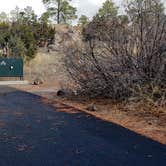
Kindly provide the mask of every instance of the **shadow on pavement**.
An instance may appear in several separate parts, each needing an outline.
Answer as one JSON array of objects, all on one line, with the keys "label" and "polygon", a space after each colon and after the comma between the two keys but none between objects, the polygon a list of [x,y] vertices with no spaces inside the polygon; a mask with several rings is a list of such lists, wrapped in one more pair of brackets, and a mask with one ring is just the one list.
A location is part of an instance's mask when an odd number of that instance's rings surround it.
[{"label": "shadow on pavement", "polygon": [[58,111],[57,109],[50,104],[45,104],[42,97],[29,93],[5,86],[0,86],[0,166],[166,166],[166,146],[139,135],[115,124],[100,120],[85,113],[79,112],[72,114],[65,112]]}]

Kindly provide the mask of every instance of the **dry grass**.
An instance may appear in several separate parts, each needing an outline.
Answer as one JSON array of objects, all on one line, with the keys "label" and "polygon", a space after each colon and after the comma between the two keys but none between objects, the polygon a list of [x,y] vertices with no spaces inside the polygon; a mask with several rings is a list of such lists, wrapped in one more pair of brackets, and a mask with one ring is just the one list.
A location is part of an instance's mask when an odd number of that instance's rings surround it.
[{"label": "dry grass", "polygon": [[[166,144],[166,108],[160,107],[155,109],[159,109],[161,113],[159,117],[158,117],[151,113],[152,110],[155,111],[154,108],[148,109],[148,107],[144,106],[142,106],[142,104],[135,105],[131,104],[131,105],[119,103],[115,103],[111,102],[113,101],[100,99],[101,100],[72,100],[55,98],[54,100],[62,102],[70,106],[72,106],[84,111],[96,117],[122,126],[138,133],[145,136],[164,144]],[[96,106],[98,111],[94,112],[90,112],[86,110],[87,106],[92,103],[96,103]]]},{"label": "dry grass", "polygon": [[40,51],[37,55],[35,59],[34,59],[28,64],[26,64],[25,69],[25,79],[26,79],[32,82],[37,78],[41,78],[45,83],[49,83],[55,80],[56,80],[56,84],[59,86],[64,82],[66,81],[67,77],[67,76],[65,73],[65,71],[62,60],[63,56],[63,55],[60,54],[55,52],[49,53],[43,52],[45,51]]}]

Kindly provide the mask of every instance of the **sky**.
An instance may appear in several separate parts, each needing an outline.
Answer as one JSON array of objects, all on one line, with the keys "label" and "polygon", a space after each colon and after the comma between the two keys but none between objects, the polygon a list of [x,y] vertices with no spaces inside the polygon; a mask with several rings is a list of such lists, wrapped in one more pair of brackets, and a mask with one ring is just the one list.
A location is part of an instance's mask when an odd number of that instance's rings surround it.
[{"label": "sky", "polygon": [[[4,11],[8,13],[12,10],[17,6],[21,8],[25,8],[27,6],[32,6],[32,8],[36,11],[34,12],[40,16],[45,10],[45,8],[43,4],[42,5],[42,0],[0,0],[0,12]],[[77,7],[78,13],[77,13],[79,17],[82,14],[86,15],[91,18],[92,17],[96,14],[98,10],[102,5],[105,0],[72,0],[72,4],[76,7]],[[118,6],[122,4],[125,1],[123,0],[114,0],[114,1]],[[164,2],[166,1],[166,0],[161,0]]]},{"label": "sky", "polygon": [[[25,8],[27,6],[32,6],[35,11],[36,14],[41,15],[45,10],[45,8],[43,4],[42,5],[42,0],[0,0],[0,12],[4,11],[8,13],[12,10],[17,6],[20,8]],[[84,14],[90,17],[94,16],[98,10],[102,5],[105,0],[72,0],[72,4],[76,7],[77,7],[79,17],[82,14]],[[116,1],[120,1],[118,0],[113,0]]]}]

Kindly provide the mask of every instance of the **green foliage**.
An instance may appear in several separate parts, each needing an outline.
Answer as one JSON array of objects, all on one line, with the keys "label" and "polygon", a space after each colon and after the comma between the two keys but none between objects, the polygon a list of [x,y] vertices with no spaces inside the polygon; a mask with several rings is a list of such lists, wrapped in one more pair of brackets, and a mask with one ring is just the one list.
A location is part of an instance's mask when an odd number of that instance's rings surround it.
[{"label": "green foliage", "polygon": [[41,23],[47,24],[49,21],[49,14],[50,13],[46,12],[42,14],[39,20],[40,20]]},{"label": "green foliage", "polygon": [[1,22],[0,23],[0,42],[1,48],[4,44],[4,43],[8,41],[10,37],[10,27],[9,23]]},{"label": "green foliage", "polygon": [[79,25],[86,26],[89,22],[89,18],[85,15],[81,15],[78,22]]},{"label": "green foliage", "polygon": [[127,15],[119,15],[118,17],[122,24],[128,24],[129,23],[129,19]]},{"label": "green foliage", "polygon": [[112,0],[106,0],[105,4],[104,2],[102,7],[103,8],[99,9],[98,16],[102,17],[113,16],[117,16],[118,12],[118,8],[117,8]]},{"label": "green foliage", "polygon": [[55,19],[57,22],[57,24],[66,23],[71,23],[69,22],[77,18],[76,12],[77,10],[75,7],[71,6],[69,1],[71,0],[43,0],[43,2],[45,5],[47,9],[47,11],[49,14],[49,16],[55,18]]},{"label": "green foliage", "polygon": [[32,29],[27,25],[20,25],[20,27],[19,25],[17,29],[16,27],[16,32],[19,37],[20,35],[20,37],[24,44],[27,51],[26,52],[27,59],[31,59],[35,57],[34,56],[37,50],[37,44],[34,37]]},{"label": "green foliage", "polygon": [[9,18],[7,14],[5,12],[1,12],[0,15],[0,22],[9,22]]},{"label": "green foliage", "polygon": [[[30,7],[25,7],[27,8],[21,10],[17,6],[16,9],[12,11],[11,12],[10,19],[8,22],[7,20],[4,13],[2,13],[2,19],[0,16],[0,51],[3,56],[21,57],[25,60],[30,60],[35,57],[37,50],[40,45],[40,44],[42,40],[45,44],[48,43],[53,43],[54,39],[55,29],[51,27],[48,23],[48,19],[44,18],[38,20],[36,15],[32,8]],[[44,46],[46,45],[41,45]]]},{"label": "green foliage", "polygon": [[11,36],[9,41],[9,45],[11,49],[11,56],[14,57],[20,57],[24,59],[26,58],[26,53],[27,51],[23,42],[21,38],[17,36]]},{"label": "green foliage", "polygon": [[23,22],[26,23],[36,23],[37,21],[37,16],[32,8],[33,7],[28,6],[25,8],[24,9],[21,13]]},{"label": "green foliage", "polygon": [[165,14],[164,10],[165,12],[164,4],[159,0],[130,0],[128,4],[127,14],[130,16],[130,20],[134,23],[139,24],[141,20],[142,21],[146,19],[147,24],[155,23],[155,20],[156,16],[160,17],[162,16],[163,18]]},{"label": "green foliage", "polygon": [[10,18],[11,22],[19,22],[17,21],[22,19],[20,12],[21,14],[21,10],[17,5],[16,8],[10,12]]}]

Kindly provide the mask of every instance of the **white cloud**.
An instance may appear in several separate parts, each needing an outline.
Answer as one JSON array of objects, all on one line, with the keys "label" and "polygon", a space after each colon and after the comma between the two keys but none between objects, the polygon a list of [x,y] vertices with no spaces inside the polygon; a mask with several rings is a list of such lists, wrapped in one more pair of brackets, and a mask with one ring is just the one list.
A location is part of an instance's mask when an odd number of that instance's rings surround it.
[{"label": "white cloud", "polygon": [[12,10],[15,9],[16,5],[17,6],[20,8],[25,8],[27,6],[32,6],[35,11],[38,15],[42,14],[45,10],[44,6],[43,5],[41,0],[0,0],[0,11],[4,11],[8,13]]},{"label": "white cloud", "polygon": [[[102,5],[106,0],[73,0],[73,5],[75,5],[78,9],[78,16],[79,16],[83,14],[84,14],[90,17],[90,18],[94,16]],[[122,6],[124,2],[124,0],[113,0],[117,6]]]},{"label": "white cloud", "polygon": [[[21,8],[23,8],[27,6],[32,6],[36,13],[39,15],[45,11],[44,5],[42,4],[42,0],[0,0],[0,11],[4,11],[8,13],[12,10],[17,6]],[[96,13],[98,9],[102,4],[105,0],[73,0],[72,4],[73,3],[77,8],[78,6],[78,14],[85,14],[91,17]]]},{"label": "white cloud", "polygon": [[[25,8],[27,6],[32,6],[32,7],[38,15],[42,14],[45,10],[43,3],[42,5],[42,0],[0,0],[0,12],[3,11],[7,12],[8,13],[12,10],[17,6],[21,8]],[[72,0],[72,4],[76,6],[78,9],[78,16],[81,16],[79,15],[84,14],[90,17],[94,16],[98,10],[102,5],[105,0]],[[126,1],[124,0],[114,0],[114,1],[118,6],[123,4]],[[164,2],[165,2],[165,0],[161,0]]]}]

